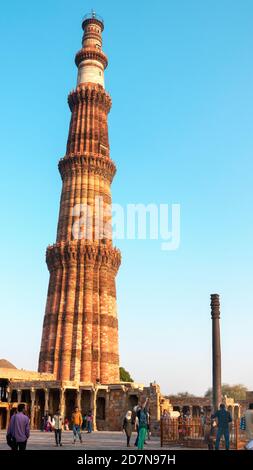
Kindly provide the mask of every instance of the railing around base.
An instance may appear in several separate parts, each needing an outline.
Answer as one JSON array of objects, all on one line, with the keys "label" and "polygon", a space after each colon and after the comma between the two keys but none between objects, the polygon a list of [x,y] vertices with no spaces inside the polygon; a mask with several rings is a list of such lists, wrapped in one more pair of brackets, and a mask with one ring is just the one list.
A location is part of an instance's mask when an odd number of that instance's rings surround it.
[{"label": "railing around base", "polygon": [[[160,419],[160,427],[161,447],[168,446],[182,446],[198,448],[207,448],[210,441],[214,443],[216,438],[217,427],[213,428],[211,435],[208,431],[208,427],[204,424],[201,418],[174,418],[166,417]],[[239,420],[234,420],[230,425],[230,449],[239,449],[244,447],[246,441],[245,432],[240,429]],[[220,445],[222,449],[224,446],[224,441],[222,437]]]}]

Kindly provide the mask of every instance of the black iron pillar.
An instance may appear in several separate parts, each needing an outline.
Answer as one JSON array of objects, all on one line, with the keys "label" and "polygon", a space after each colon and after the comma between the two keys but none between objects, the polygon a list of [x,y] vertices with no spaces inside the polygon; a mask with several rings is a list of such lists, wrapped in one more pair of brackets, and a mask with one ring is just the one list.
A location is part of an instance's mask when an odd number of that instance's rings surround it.
[{"label": "black iron pillar", "polygon": [[220,333],[220,303],[218,294],[211,294],[211,307],[212,329],[212,360],[213,382],[212,386],[213,392],[213,406],[215,412],[218,408],[222,400],[222,394],[221,371],[221,356]]}]

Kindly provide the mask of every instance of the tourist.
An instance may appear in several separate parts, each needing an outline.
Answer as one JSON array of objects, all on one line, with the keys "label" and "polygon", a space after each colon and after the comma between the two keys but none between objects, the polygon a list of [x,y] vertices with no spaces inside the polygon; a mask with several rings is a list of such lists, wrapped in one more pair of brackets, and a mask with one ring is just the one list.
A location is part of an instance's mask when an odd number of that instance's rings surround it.
[{"label": "tourist", "polygon": [[64,421],[64,429],[65,431],[69,431],[69,421],[67,417],[66,417]]},{"label": "tourist", "polygon": [[127,439],[127,447],[130,447],[130,442],[132,431],[132,427],[133,423],[132,418],[132,411],[128,410],[126,414],[123,423],[123,432],[125,431]]},{"label": "tourist", "polygon": [[14,450],[18,450],[22,451],[26,449],[27,441],[30,435],[29,418],[25,414],[25,404],[18,404],[18,412],[12,416],[8,427],[7,434],[7,442],[10,447]]},{"label": "tourist", "polygon": [[188,419],[192,419],[192,415],[190,409],[188,408],[185,414],[185,418]]},{"label": "tourist", "polygon": [[186,432],[185,419],[183,411],[180,411],[180,415],[178,417],[178,430],[179,440],[181,440],[185,438]]},{"label": "tourist", "polygon": [[141,450],[143,449],[145,441],[147,435],[148,419],[148,414],[147,409],[148,399],[146,399],[146,400],[142,402],[141,407],[138,411],[137,413],[138,421],[138,449]]},{"label": "tourist", "polygon": [[[206,416],[203,410],[200,410],[199,421],[198,429],[198,433],[199,437],[203,437],[204,435],[204,429],[206,418],[207,414],[208,416],[208,411],[206,412]],[[211,412],[210,410],[209,413]]]},{"label": "tourist", "polygon": [[50,415],[46,415],[45,431],[48,432],[52,432],[52,422],[51,417]]},{"label": "tourist", "polygon": [[82,432],[83,430],[84,432],[87,427],[87,416],[85,413],[82,418],[83,420],[81,430],[82,428]]},{"label": "tourist", "polygon": [[187,437],[191,437],[192,433],[193,425],[192,419],[192,415],[190,409],[191,408],[188,408],[185,413],[184,416],[185,432],[185,434]]},{"label": "tourist", "polygon": [[91,409],[86,417],[87,425],[87,432],[90,433],[92,432],[92,428],[93,416],[91,411]]},{"label": "tourist", "polygon": [[76,406],[72,415],[73,433],[74,437],[73,439],[73,443],[75,444],[77,435],[79,438],[81,444],[82,441],[81,431],[82,421],[82,417],[81,412],[80,412],[78,407]]},{"label": "tourist", "polygon": [[220,408],[213,416],[213,418],[217,418],[218,420],[218,428],[215,446],[215,450],[219,450],[220,440],[223,435],[225,439],[225,444],[226,450],[229,450],[229,425],[232,421],[232,418],[230,414],[226,409],[224,403],[220,404]]},{"label": "tourist", "polygon": [[253,403],[250,403],[249,405],[249,409],[246,411],[245,416],[245,426],[246,434],[248,441],[248,442],[245,447],[248,450],[253,450]]},{"label": "tourist", "polygon": [[45,424],[44,425],[45,416],[43,416],[45,415],[41,416],[40,425],[40,431],[43,432],[44,432]]},{"label": "tourist", "polygon": [[214,449],[214,445],[215,431],[216,425],[215,421],[211,415],[211,410],[209,410],[203,418],[204,442],[205,441],[208,447],[208,450],[212,450]]},{"label": "tourist", "polygon": [[46,412],[45,414],[42,419],[43,419],[43,431],[47,432],[46,431],[47,429],[48,415]]},{"label": "tourist", "polygon": [[162,413],[162,419],[167,420],[169,419],[169,414],[167,410],[165,408]]},{"label": "tourist", "polygon": [[53,418],[54,424],[55,440],[57,448],[59,445],[62,446],[61,439],[62,435],[63,417],[60,413],[60,411],[58,408]]}]

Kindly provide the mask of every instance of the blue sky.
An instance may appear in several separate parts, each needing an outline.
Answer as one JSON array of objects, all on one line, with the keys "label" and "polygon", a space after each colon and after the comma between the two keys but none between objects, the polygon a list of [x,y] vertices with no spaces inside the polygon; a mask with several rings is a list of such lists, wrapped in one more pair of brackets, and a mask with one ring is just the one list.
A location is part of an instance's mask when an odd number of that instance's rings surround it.
[{"label": "blue sky", "polygon": [[106,87],[112,97],[113,104],[109,119],[111,158],[116,162],[118,170],[112,188],[114,202],[124,205],[128,203],[181,203],[181,246],[176,252],[161,251],[159,241],[123,240],[116,242],[122,252],[122,263],[117,280],[121,364],[129,370],[137,382],[157,381],[166,393],[185,391],[201,394],[211,385],[211,343],[210,294],[216,292],[221,295],[222,323],[223,382],[242,383],[253,390],[252,365],[252,300],[253,230],[252,215],[253,131],[253,32],[252,28],[253,4],[251,0],[204,0],[113,1],[47,0],[40,2],[26,0],[5,2],[2,6],[0,19],[1,61],[0,89],[1,97],[0,127],[1,131],[1,268],[0,272],[1,308],[0,357],[6,357],[18,367],[36,369],[48,282],[45,260],[45,247],[55,241],[61,183],[57,167],[58,160],[64,155],[70,116],[67,101],[68,92],[75,87],[77,70],[74,64],[74,57],[81,44],[81,19],[92,7],[105,19],[104,49],[110,59],[106,75]]}]

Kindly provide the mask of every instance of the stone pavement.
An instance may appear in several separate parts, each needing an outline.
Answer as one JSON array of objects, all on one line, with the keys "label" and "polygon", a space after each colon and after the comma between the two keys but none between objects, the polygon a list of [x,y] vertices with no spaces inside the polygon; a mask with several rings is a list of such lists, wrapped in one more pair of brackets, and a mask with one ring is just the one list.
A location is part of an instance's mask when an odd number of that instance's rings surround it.
[{"label": "stone pavement", "polygon": [[[104,449],[111,450],[126,450],[126,436],[121,432],[94,432],[90,434],[86,432],[82,432],[83,442],[81,445],[78,441],[74,446],[73,441],[73,436],[72,431],[64,431],[62,434],[62,440],[63,446],[57,448],[55,445],[54,433],[48,433],[37,431],[32,431],[28,442],[27,449],[34,450],[72,450],[74,449],[79,450],[83,449],[94,450]],[[160,440],[158,437],[154,437],[146,444],[145,449],[156,450],[161,449],[160,444]],[[10,450],[6,443],[6,431],[0,431],[0,450]],[[136,433],[133,433],[131,440],[132,450],[136,449],[133,445],[136,437]],[[171,449],[177,450],[178,447],[170,448]]]}]

